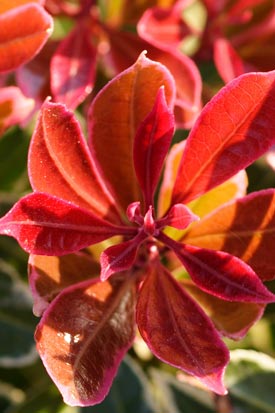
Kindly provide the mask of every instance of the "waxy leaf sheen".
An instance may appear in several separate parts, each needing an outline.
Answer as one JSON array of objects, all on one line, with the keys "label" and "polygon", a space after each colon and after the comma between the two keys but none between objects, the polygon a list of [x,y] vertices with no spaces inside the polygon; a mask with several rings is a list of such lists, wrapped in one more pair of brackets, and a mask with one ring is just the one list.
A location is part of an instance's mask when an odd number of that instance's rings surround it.
[{"label": "waxy leaf sheen", "polygon": [[[135,64],[116,77],[105,86],[101,90],[93,101],[89,111],[89,143],[93,156],[97,163],[96,165],[111,186],[116,200],[125,210],[130,203],[141,200],[140,189],[135,174],[132,156],[133,144],[138,127],[152,109],[154,105],[157,93],[160,87],[164,85],[167,105],[173,107],[175,96],[175,88],[174,79],[166,67],[159,63],[150,60],[142,53]],[[106,148],[113,148],[107,151]]]},{"label": "waxy leaf sheen", "polygon": [[90,245],[120,234],[125,230],[125,234],[129,233],[126,227],[117,227],[99,218],[88,211],[72,204],[50,195],[43,193],[35,192],[22,198],[5,216],[0,219],[0,234],[7,235],[15,237],[23,249],[29,253],[41,255],[65,255],[77,251]]},{"label": "waxy leaf sheen", "polygon": [[78,122],[72,112],[66,109],[64,105],[57,103],[53,103],[46,101],[41,109],[40,115],[32,139],[29,151],[29,157],[28,166],[29,176],[32,187],[35,191],[46,192],[71,202],[92,212],[103,218],[104,217],[114,222],[121,222],[112,198],[106,187],[106,185],[96,170],[95,166],[84,137],[82,133]]},{"label": "waxy leaf sheen", "polygon": [[182,157],[173,191],[172,203],[188,202],[225,181],[242,169],[246,167],[263,154],[275,141],[275,127],[274,123],[275,111],[275,71],[265,73],[251,73],[243,75],[231,82],[222,89],[218,93],[203,109],[188,138]]},{"label": "waxy leaf sheen", "polygon": [[39,324],[35,335],[38,351],[49,374],[59,389],[66,403],[70,405],[86,406],[100,403],[108,392],[121,361],[123,357],[131,345],[135,334],[135,322],[134,318],[135,300],[135,288],[133,279],[127,278],[122,280],[117,277],[109,281],[102,282],[98,280],[86,281],[67,288],[53,301],[45,312]]},{"label": "waxy leaf sheen", "polygon": [[142,123],[140,125],[134,140],[133,153],[133,157],[135,169],[140,186],[143,191],[145,202],[145,210],[147,210],[150,205],[153,205],[153,198],[160,176],[164,160],[166,156],[171,143],[174,131],[174,120],[172,112],[169,109],[166,104],[164,88],[162,87],[158,92],[155,104],[152,110]]},{"label": "waxy leaf sheen", "polygon": [[270,252],[270,246],[274,245],[275,239],[275,190],[270,188],[265,190],[258,191],[224,205],[210,214],[187,230],[182,240],[185,243],[205,248],[225,251],[240,258],[251,266],[260,278],[267,281],[275,278],[275,267],[274,256]]}]

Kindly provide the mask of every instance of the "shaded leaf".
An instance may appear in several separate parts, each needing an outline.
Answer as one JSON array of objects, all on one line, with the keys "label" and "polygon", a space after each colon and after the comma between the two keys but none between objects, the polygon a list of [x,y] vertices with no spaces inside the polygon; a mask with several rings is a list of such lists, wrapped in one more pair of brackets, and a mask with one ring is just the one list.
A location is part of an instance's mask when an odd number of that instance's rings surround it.
[{"label": "shaded leaf", "polygon": [[16,238],[22,248],[29,253],[41,255],[63,255],[71,253],[108,238],[114,235],[120,234],[123,228],[113,226],[106,221],[105,222],[88,211],[60,199],[44,193],[35,192],[22,198],[18,202],[5,216],[0,219],[0,233],[3,235],[8,235]]},{"label": "shaded leaf", "polygon": [[212,390],[220,394],[226,394],[222,381],[224,369],[228,361],[228,352],[211,322],[196,303],[182,288],[166,269],[159,264],[150,268],[139,295],[137,305],[137,322],[139,330],[143,338],[155,356],[165,362],[183,370],[195,376]]},{"label": "shaded leaf", "polygon": [[242,198],[229,203],[221,207],[208,216],[207,216],[187,231],[182,240],[183,242],[205,248],[209,248],[217,250],[222,250],[239,257],[244,261],[248,263],[263,280],[274,279],[275,269],[274,255],[270,246],[274,244],[275,240],[275,189],[268,189],[249,194]]},{"label": "shaded leaf", "polygon": [[100,265],[92,256],[79,251],[78,253],[66,255],[61,257],[49,256],[31,255],[29,259],[29,280],[34,302],[33,310],[35,315],[40,316],[48,306],[51,301],[65,288],[76,283],[99,276],[100,272]]},{"label": "shaded leaf", "polygon": [[134,314],[135,292],[133,279],[120,280],[118,279],[104,282],[86,281],[66,289],[56,298],[45,312],[36,332],[36,338],[38,351],[49,374],[63,395],[64,401],[70,405],[92,405],[101,402],[108,392],[122,358],[132,343],[135,331],[134,326]]},{"label": "shaded leaf", "polygon": [[159,409],[156,409],[156,412],[161,413],[171,412],[176,413],[215,413],[216,411],[214,401],[209,392],[201,388],[194,386],[191,381],[181,382],[174,376],[166,372],[152,368],[150,372],[159,402]]},{"label": "shaded leaf", "polygon": [[143,191],[145,202],[145,210],[149,209],[149,205],[153,205],[153,198],[157,186],[164,161],[171,143],[174,131],[174,120],[173,115],[166,103],[163,86],[157,94],[156,101],[152,110],[142,123],[140,125],[134,140],[133,153],[135,171],[140,185]]},{"label": "shaded leaf", "polygon": [[212,320],[221,334],[232,339],[238,340],[244,337],[253,324],[259,320],[263,314],[266,305],[261,304],[247,303],[231,302],[225,301],[204,292],[200,289],[190,280],[181,280],[180,282],[187,291],[202,307]]},{"label": "shaded leaf", "polygon": [[[4,5],[4,11],[0,15],[0,72],[10,71],[15,69],[22,64],[25,63],[35,56],[43,46],[52,32],[53,26],[53,22],[51,16],[38,4],[34,2],[30,2],[21,5],[19,0],[19,6],[6,11]],[[25,23],[22,25],[22,20]]]},{"label": "shaded leaf", "polygon": [[180,164],[178,173],[173,192],[172,203],[188,202],[225,181],[258,158],[274,143],[275,129],[275,115],[273,111],[275,107],[274,90],[275,71],[266,73],[251,73],[243,75],[228,84],[205,106],[200,115],[188,138]]},{"label": "shaded leaf", "polygon": [[236,257],[224,252],[201,248],[190,245],[182,244],[173,241],[163,234],[158,238],[166,243],[173,250],[188,272],[191,278],[199,288],[206,292],[224,300],[244,302],[261,303],[270,303],[275,301],[275,295],[268,291],[255,272],[247,264]]},{"label": "shaded leaf", "polygon": [[232,81],[236,77],[241,75],[246,72],[244,62],[230,43],[230,42],[223,38],[215,40],[214,47],[214,61],[220,76],[224,81],[226,83]]},{"label": "shaded leaf", "polygon": [[7,368],[24,366],[33,363],[37,357],[33,338],[34,326],[34,321],[31,310],[32,302],[30,294],[27,287],[20,279],[14,268],[2,260],[0,260],[0,328],[1,332],[0,349],[0,366]]},{"label": "shaded leaf", "polygon": [[107,217],[112,220],[119,221],[119,217],[115,207],[114,202],[95,168],[94,163],[79,125],[72,112],[68,111],[64,105],[56,103],[45,102],[41,110],[37,125],[32,138],[29,154],[29,176],[31,184],[34,190],[48,193],[72,202],[93,212],[102,217]]},{"label": "shaded leaf", "polygon": [[[140,190],[135,174],[133,162],[133,143],[138,127],[152,109],[160,86],[164,86],[168,106],[172,108],[174,101],[175,87],[173,78],[165,66],[150,60],[142,53],[135,64],[120,74],[111,81],[101,90],[93,101],[89,113],[89,143],[98,167],[110,184],[119,203],[125,211],[130,203],[141,200]],[[113,148],[108,152],[106,148]]]},{"label": "shaded leaf", "polygon": [[231,361],[227,370],[225,379],[228,386],[233,403],[238,407],[239,403],[242,407],[242,412],[247,413],[254,411],[258,413],[273,413],[275,402],[274,386],[275,372],[275,363],[273,358],[265,354],[250,350],[236,350],[231,352]]},{"label": "shaded leaf", "polygon": [[122,411],[140,413],[154,413],[158,410],[152,399],[152,395],[150,389],[151,384],[138,363],[128,356],[126,355],[121,364],[116,377],[115,378],[109,393],[103,402],[99,406],[82,408],[80,412],[83,413],[122,413]]},{"label": "shaded leaf", "polygon": [[75,109],[86,97],[91,91],[94,84],[96,61],[96,49],[92,44],[90,40],[90,31],[81,20],[71,33],[62,40],[54,54],[52,59],[50,68],[51,74],[51,86],[54,97],[56,101],[65,103],[68,108]]},{"label": "shaded leaf", "polygon": [[112,246],[103,251],[100,258],[101,270],[101,280],[104,281],[112,274],[117,272],[126,270],[130,268],[134,263],[137,253],[138,249],[140,245],[147,237],[146,233],[142,231],[134,237],[128,241],[123,242],[119,244]]}]

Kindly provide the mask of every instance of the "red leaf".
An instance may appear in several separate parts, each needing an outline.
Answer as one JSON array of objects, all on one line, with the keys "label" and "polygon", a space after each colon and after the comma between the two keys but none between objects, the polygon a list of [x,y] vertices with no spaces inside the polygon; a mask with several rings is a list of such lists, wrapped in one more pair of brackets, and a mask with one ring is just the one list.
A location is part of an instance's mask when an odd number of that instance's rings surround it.
[{"label": "red leaf", "polygon": [[205,106],[188,139],[181,161],[178,174],[174,188],[172,203],[188,202],[228,179],[240,170],[245,168],[264,153],[275,142],[275,100],[274,96],[275,88],[274,84],[275,76],[275,71],[266,73],[251,73],[243,75],[233,81],[226,86]]},{"label": "red leaf", "polygon": [[96,64],[96,57],[97,49],[91,44],[90,37],[90,31],[81,21],[74,29],[60,44],[53,56],[50,69],[51,75],[51,83],[52,91],[56,101],[65,103],[68,108],[75,109],[86,97],[92,90],[94,83]]},{"label": "red leaf", "polygon": [[216,40],[214,44],[214,59],[215,65],[221,77],[224,81],[226,83],[232,80],[236,77],[241,75],[247,71],[245,65],[243,61],[231,44],[225,39],[221,38]]},{"label": "red leaf", "polygon": [[145,240],[147,236],[144,232],[140,232],[137,236],[130,240],[110,247],[105,250],[101,255],[100,259],[101,267],[101,280],[104,281],[114,273],[126,270],[130,268],[134,263],[140,243]]},{"label": "red leaf", "polygon": [[190,280],[181,280],[180,282],[183,287],[201,306],[214,323],[218,331],[224,336],[237,340],[244,338],[248,331],[262,316],[265,308],[265,304],[243,303],[225,301],[204,292],[200,289]]},{"label": "red leaf", "polygon": [[172,140],[174,129],[174,119],[172,113],[167,106],[163,86],[158,92],[155,104],[152,110],[139,127],[134,142],[133,154],[135,170],[141,187],[143,191],[145,200],[145,210],[149,209],[149,205],[153,205],[153,198],[160,176],[164,160],[166,156]]},{"label": "red leaf", "polygon": [[182,18],[182,14],[186,0],[182,1],[177,1],[174,6],[169,8],[157,7],[148,8],[142,16],[137,25],[137,29],[139,36],[150,43],[154,46],[159,48],[168,50],[179,46],[184,37],[192,33]]},{"label": "red leaf", "polygon": [[133,143],[138,127],[152,109],[159,89],[163,84],[168,105],[173,106],[175,94],[174,80],[166,67],[157,62],[152,61],[146,58],[143,52],[135,63],[113,79],[101,90],[93,101],[89,113],[89,144],[99,169],[109,182],[119,204],[125,210],[130,203],[141,200],[140,189],[135,174],[133,162]]},{"label": "red leaf", "polygon": [[37,342],[37,349],[49,374],[61,392],[66,403],[73,406],[84,406],[93,405],[101,402],[108,392],[121,360],[131,345],[135,334],[134,322],[135,290],[132,279],[128,277],[125,281],[115,280],[103,282],[87,281],[68,288],[57,297],[46,311],[37,329],[35,337]]},{"label": "red leaf", "polygon": [[259,303],[270,303],[275,301],[275,297],[262,283],[258,276],[248,265],[236,257],[224,252],[205,249],[178,243],[161,234],[158,238],[171,247],[188,272],[195,284],[204,291],[225,300],[232,301]]},{"label": "red leaf", "polygon": [[210,320],[196,303],[182,288],[166,269],[159,264],[150,268],[139,295],[137,305],[137,324],[143,338],[153,353],[160,359],[197,377],[212,390],[220,394],[225,394],[226,390],[223,385],[222,380],[224,369],[229,360],[228,351],[219,336]]},{"label": "red leaf", "polygon": [[34,107],[34,101],[25,97],[20,90],[20,89],[14,86],[7,87],[0,88],[0,135],[9,127],[13,125],[20,124],[24,124],[29,118],[33,111]]},{"label": "red leaf", "polygon": [[160,218],[157,222],[157,228],[160,229],[166,226],[170,226],[179,229],[184,229],[188,226],[193,222],[199,220],[198,216],[192,213],[192,212],[189,208],[182,204],[177,204],[172,206],[172,207],[169,211],[166,216],[161,219]]},{"label": "red leaf", "polygon": [[199,247],[225,251],[240,258],[253,268],[254,271],[264,280],[270,280],[274,278],[275,274],[275,268],[274,251],[270,246],[275,244],[275,189],[270,189],[259,191],[242,198],[226,204],[210,214],[197,223],[185,233],[182,242],[187,244],[191,244]]},{"label": "red leaf", "polygon": [[33,310],[35,315],[40,316],[58,294],[67,287],[92,278],[98,277],[100,273],[100,264],[92,256],[82,252],[78,252],[60,257],[52,256],[30,255],[28,264],[29,282],[34,301]]},{"label": "red leaf", "polygon": [[39,5],[33,2],[12,8],[11,10],[7,10],[0,14],[0,72],[15,70],[20,65],[25,63],[35,56],[43,46],[51,34],[53,26],[53,22],[51,16]]},{"label": "red leaf", "polygon": [[0,234],[12,236],[16,239],[24,250],[30,253],[44,255],[63,255],[77,251],[90,245],[101,241],[118,234],[123,234],[124,228],[116,227],[105,221],[97,217],[88,211],[62,200],[47,194],[35,192],[22,198],[4,217],[0,219]]},{"label": "red leaf", "polygon": [[76,204],[91,211],[101,217],[105,217],[115,222],[120,222],[119,216],[113,201],[96,169],[84,137],[83,136],[79,124],[73,114],[69,111],[61,104],[46,102],[43,106],[31,142],[29,154],[29,176],[31,184],[34,190],[51,194]]},{"label": "red leaf", "polygon": [[40,108],[43,103],[48,96],[51,96],[50,81],[50,75],[49,71],[50,61],[58,43],[57,41],[49,40],[45,45],[38,55],[34,57],[31,61],[25,64],[16,70],[16,81],[18,85],[22,91],[25,95],[32,98],[36,100],[37,107]]},{"label": "red leaf", "polygon": [[106,64],[111,65],[114,71],[118,73],[128,67],[135,59],[137,54],[143,50],[147,50],[149,58],[166,66],[173,76],[176,83],[176,90],[175,115],[177,126],[183,128],[190,128],[199,114],[201,106],[201,95],[202,83],[199,71],[196,65],[190,58],[179,51],[172,49],[165,51],[157,48],[151,45],[134,34],[129,32],[113,31],[109,33],[109,41],[111,46]]}]

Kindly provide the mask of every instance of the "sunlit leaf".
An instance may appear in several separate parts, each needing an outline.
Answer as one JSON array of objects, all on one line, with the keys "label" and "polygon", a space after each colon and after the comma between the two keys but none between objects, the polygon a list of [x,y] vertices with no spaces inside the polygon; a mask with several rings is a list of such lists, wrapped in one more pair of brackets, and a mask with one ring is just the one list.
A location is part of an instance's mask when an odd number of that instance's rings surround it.
[{"label": "sunlit leaf", "polygon": [[32,138],[29,154],[29,177],[34,190],[48,193],[62,198],[97,213],[101,217],[106,216],[110,219],[118,221],[119,218],[112,199],[96,170],[92,158],[81,130],[79,124],[73,114],[64,105],[46,102],[41,110],[37,125]]},{"label": "sunlit leaf", "polygon": [[79,251],[78,253],[67,255],[61,257],[49,256],[31,255],[29,259],[29,280],[34,302],[33,310],[35,315],[40,316],[54,298],[65,288],[76,283],[99,276],[100,272],[100,266],[98,262],[94,260],[92,256]]},{"label": "sunlit leaf", "polygon": [[123,228],[114,226],[90,213],[90,212],[60,199],[44,193],[35,192],[22,198],[18,202],[5,216],[0,219],[0,234],[12,236],[17,239],[22,248],[29,253],[41,255],[63,255],[75,252],[90,245],[101,241],[115,235],[120,234]]},{"label": "sunlit leaf", "polygon": [[266,73],[251,73],[243,75],[231,82],[221,90],[203,109],[200,116],[188,138],[182,158],[173,192],[172,203],[188,202],[225,181],[258,158],[274,143],[275,129],[275,111],[274,87],[275,71]]},{"label": "sunlit leaf", "polygon": [[[7,9],[4,4],[0,10],[0,72],[10,71],[15,69],[22,64],[25,63],[35,56],[43,46],[51,34],[53,26],[53,22],[51,16],[40,5],[33,2],[22,2],[26,4],[20,5],[21,1],[17,7]],[[22,25],[22,20],[25,23]]]},{"label": "sunlit leaf", "polygon": [[160,176],[164,160],[170,146],[174,131],[174,120],[173,115],[167,106],[163,87],[158,92],[155,104],[152,110],[139,127],[134,141],[133,152],[134,165],[138,180],[143,191],[146,207],[146,211],[153,203],[153,198]]},{"label": "sunlit leaf", "polygon": [[[140,124],[152,109],[160,86],[164,86],[167,103],[169,107],[173,107],[175,90],[173,78],[167,69],[159,63],[148,60],[143,52],[134,65],[123,72],[106,85],[98,94],[92,104],[89,113],[89,143],[93,154],[99,165],[100,169],[111,185],[117,200],[124,209],[132,202],[141,200],[140,190],[135,174],[133,162],[133,144],[135,135]],[[106,148],[113,148],[107,151]]]},{"label": "sunlit leaf", "polygon": [[196,223],[187,231],[182,240],[183,242],[205,248],[209,248],[217,250],[222,250],[239,257],[250,265],[263,280],[274,279],[275,271],[274,255],[271,246],[275,241],[275,216],[274,205],[275,193],[274,189],[268,189],[253,193],[229,203],[221,207],[208,216]]}]

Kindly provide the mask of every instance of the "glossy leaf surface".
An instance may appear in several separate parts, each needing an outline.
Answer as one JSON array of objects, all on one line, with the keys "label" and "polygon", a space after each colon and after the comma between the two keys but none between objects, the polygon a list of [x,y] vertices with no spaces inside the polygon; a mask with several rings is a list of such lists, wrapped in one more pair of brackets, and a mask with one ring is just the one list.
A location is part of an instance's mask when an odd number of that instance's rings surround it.
[{"label": "glossy leaf surface", "polygon": [[[25,63],[35,56],[43,46],[51,34],[53,26],[53,22],[51,16],[39,5],[34,2],[28,2],[28,3],[6,10],[4,5],[4,10],[0,15],[0,72],[10,71],[15,69],[22,64]],[[22,25],[22,21],[25,23]]]},{"label": "glossy leaf surface", "polygon": [[55,53],[51,61],[51,88],[56,101],[65,103],[68,108],[75,109],[85,98],[91,91],[94,84],[96,61],[96,48],[91,44],[90,35],[88,28],[80,23],[76,27],[60,44]]},{"label": "glossy leaf surface", "polygon": [[32,139],[29,154],[29,175],[32,186],[34,190],[48,193],[56,196],[92,211],[102,217],[106,216],[110,219],[115,220],[120,220],[114,206],[114,202],[111,197],[96,170],[85,140],[78,123],[72,112],[68,111],[64,105],[56,103],[46,102],[42,108]]},{"label": "glossy leaf surface", "polygon": [[244,75],[234,80],[225,87],[205,106],[188,139],[180,165],[178,174],[174,188],[172,202],[188,202],[225,181],[259,157],[274,143],[275,130],[274,117],[274,109],[275,105],[274,90],[275,72],[267,73],[252,73]]},{"label": "glossy leaf surface", "polygon": [[30,253],[41,255],[63,255],[71,253],[108,238],[114,235],[120,234],[120,229],[98,218],[94,215],[85,210],[65,201],[44,193],[40,193],[36,192],[26,196],[19,201],[4,217],[0,219],[0,233],[4,235],[14,236],[24,250]]},{"label": "glossy leaf surface", "polygon": [[51,301],[64,289],[69,286],[91,278],[98,277],[100,273],[100,265],[92,256],[79,251],[78,253],[66,255],[61,257],[53,256],[30,255],[28,266],[30,288],[32,293],[34,302],[33,311],[35,315],[40,316],[48,306]]},{"label": "glossy leaf surface", "polygon": [[134,140],[133,155],[135,169],[139,183],[143,191],[146,208],[145,206],[146,211],[150,205],[153,205],[153,198],[160,176],[164,160],[170,146],[174,131],[174,120],[173,115],[167,106],[165,98],[165,92],[163,88],[161,88],[158,93],[154,107],[150,113],[140,125]]},{"label": "glossy leaf surface", "polygon": [[275,193],[274,189],[268,189],[253,193],[247,196],[225,205],[218,209],[208,216],[203,219],[188,230],[183,239],[183,242],[205,248],[211,248],[217,250],[222,250],[239,257],[250,265],[263,280],[273,279],[275,272],[274,255],[270,246],[274,244],[275,240],[275,216],[274,205]]},{"label": "glossy leaf surface", "polygon": [[201,309],[162,266],[158,265],[157,267],[151,267],[139,295],[137,306],[137,324],[143,338],[153,353],[163,361],[196,376],[216,393],[225,394],[225,389],[222,383],[223,372],[228,360],[228,353],[226,347],[220,339],[212,324]]},{"label": "glossy leaf surface", "polygon": [[70,405],[92,405],[101,402],[108,392],[122,358],[132,343],[135,331],[134,324],[134,314],[135,292],[133,284],[129,279],[123,282],[117,279],[110,282],[95,282],[87,281],[68,288],[55,299],[43,316],[36,332],[36,338],[38,351],[49,374],[61,392],[66,403]]},{"label": "glossy leaf surface", "polygon": [[109,40],[111,47],[109,56],[107,63],[112,65],[116,73],[118,73],[131,65],[135,58],[137,53],[148,50],[148,57],[166,66],[173,76],[176,83],[176,93],[175,110],[176,124],[182,128],[190,128],[193,124],[199,113],[201,106],[201,99],[202,81],[197,67],[191,59],[179,51],[172,49],[168,52],[155,47],[132,33],[128,32],[119,32],[111,31]]},{"label": "glossy leaf surface", "polygon": [[[98,163],[97,165],[110,183],[116,198],[121,206],[126,210],[127,206],[132,202],[141,200],[140,190],[135,174],[133,162],[133,143],[138,127],[152,109],[160,86],[164,86],[168,106],[172,107],[174,102],[175,88],[173,79],[169,71],[160,63],[149,60],[143,52],[133,66],[123,72],[110,82],[98,93],[91,106],[89,114],[89,142],[93,156]],[[108,152],[106,148],[113,148]],[[109,101],[114,102],[111,106]]]}]

